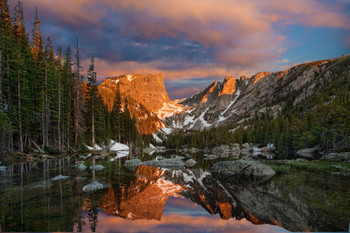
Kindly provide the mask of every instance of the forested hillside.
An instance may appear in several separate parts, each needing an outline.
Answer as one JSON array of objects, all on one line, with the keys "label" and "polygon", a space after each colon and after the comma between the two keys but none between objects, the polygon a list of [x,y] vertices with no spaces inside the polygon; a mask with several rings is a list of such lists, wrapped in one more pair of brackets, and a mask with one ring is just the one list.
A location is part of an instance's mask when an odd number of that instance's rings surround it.
[{"label": "forested hillside", "polygon": [[1,0],[0,31],[0,114],[0,153],[16,151],[25,152],[30,152],[34,149],[41,152],[53,152],[74,151],[85,143],[91,144],[104,142],[108,139],[114,139],[126,143],[138,141],[138,132],[128,110],[128,99],[121,100],[115,97],[116,106],[112,111],[108,111],[102,100],[97,88],[95,67],[93,57],[87,74],[82,73],[80,58],[80,50],[77,38],[73,51],[70,47],[63,49],[59,46],[54,46],[50,37],[45,40],[41,38],[39,14],[37,9],[33,24],[33,31],[29,34],[24,24],[23,7],[21,1],[17,4],[11,14],[6,0]]}]

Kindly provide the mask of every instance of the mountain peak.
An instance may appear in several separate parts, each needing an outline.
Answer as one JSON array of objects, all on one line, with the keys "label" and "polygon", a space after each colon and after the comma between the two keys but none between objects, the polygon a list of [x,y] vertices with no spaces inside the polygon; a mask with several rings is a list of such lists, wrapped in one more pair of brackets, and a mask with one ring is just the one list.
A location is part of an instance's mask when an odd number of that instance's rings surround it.
[{"label": "mountain peak", "polygon": [[226,76],[223,82],[222,87],[220,91],[219,96],[227,94],[227,95],[231,95],[235,92],[236,88],[236,79],[232,76]]}]

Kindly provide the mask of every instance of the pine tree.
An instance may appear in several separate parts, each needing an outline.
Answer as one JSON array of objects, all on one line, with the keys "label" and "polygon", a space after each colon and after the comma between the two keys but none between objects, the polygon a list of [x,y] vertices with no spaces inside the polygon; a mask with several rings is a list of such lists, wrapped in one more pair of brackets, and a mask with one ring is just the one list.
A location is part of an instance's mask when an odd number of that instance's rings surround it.
[{"label": "pine tree", "polygon": [[73,85],[73,113],[74,135],[74,142],[75,146],[78,146],[78,140],[79,136],[84,130],[83,113],[84,107],[82,99],[82,77],[80,74],[81,65],[80,62],[80,52],[79,47],[78,40],[77,38],[76,51],[76,56],[75,73]]},{"label": "pine tree", "polygon": [[36,60],[37,62],[39,54],[43,49],[43,48],[40,31],[40,25],[41,23],[38,17],[38,10],[36,7],[36,12],[34,21],[34,25],[32,41],[32,48],[31,50],[35,61]]},{"label": "pine tree", "polygon": [[58,151],[61,152],[62,150],[62,137],[61,133],[62,109],[62,74],[63,70],[62,61],[62,51],[61,47],[58,47],[57,54],[58,52],[58,56],[56,62],[56,67],[57,91],[57,100],[58,104],[57,109],[57,127]]},{"label": "pine tree", "polygon": [[112,121],[112,131],[113,133],[112,138],[117,141],[120,142],[121,142],[121,129],[122,107],[121,99],[120,94],[120,90],[118,85],[115,98],[111,115]]},{"label": "pine tree", "polygon": [[73,93],[72,88],[74,79],[74,75],[72,71],[72,67],[70,47],[68,47],[66,52],[62,70],[62,143],[66,143],[66,144],[69,149],[71,140],[72,132],[72,103]]},{"label": "pine tree", "polygon": [[88,78],[87,76],[88,82],[88,96],[87,100],[88,110],[88,118],[86,119],[91,119],[91,142],[93,146],[95,143],[95,115],[97,102],[98,92],[96,78],[96,73],[94,67],[94,58],[91,58],[91,62],[88,73]]}]

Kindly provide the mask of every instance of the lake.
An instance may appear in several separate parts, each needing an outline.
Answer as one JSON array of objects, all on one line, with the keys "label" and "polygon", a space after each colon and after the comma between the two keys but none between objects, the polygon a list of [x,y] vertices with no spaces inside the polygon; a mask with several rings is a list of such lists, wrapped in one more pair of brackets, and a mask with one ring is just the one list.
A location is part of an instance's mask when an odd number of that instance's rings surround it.
[{"label": "lake", "polygon": [[[204,160],[201,153],[192,156],[198,163],[193,167],[180,170],[162,169],[141,165],[134,172],[123,167],[124,158],[111,161],[108,157],[96,156],[95,164],[103,165],[104,169],[97,171],[89,169],[92,163],[92,157],[85,157],[74,155],[68,157],[52,158],[41,161],[32,161],[10,165],[6,164],[6,171],[0,172],[0,222],[2,231],[17,232],[21,231],[128,232],[278,232],[301,231],[347,231],[350,220],[350,186],[349,177],[337,174],[319,173],[306,170],[290,169],[285,172],[279,172],[269,181],[258,184],[243,183],[243,184],[222,183],[212,178],[210,167],[215,161]],[[90,193],[83,193],[82,188],[93,181],[97,181],[103,184],[103,189]],[[84,161],[88,168],[84,171],[80,171],[75,167],[76,161]],[[58,175],[69,176],[64,179],[56,181],[51,179]],[[147,160],[157,156],[140,155],[140,160]]]}]

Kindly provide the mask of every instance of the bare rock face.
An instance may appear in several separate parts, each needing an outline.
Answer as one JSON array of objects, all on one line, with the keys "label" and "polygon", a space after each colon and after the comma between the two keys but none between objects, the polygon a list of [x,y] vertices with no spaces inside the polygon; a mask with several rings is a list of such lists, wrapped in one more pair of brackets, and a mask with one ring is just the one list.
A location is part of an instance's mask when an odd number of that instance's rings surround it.
[{"label": "bare rock face", "polygon": [[222,95],[232,95],[236,90],[236,79],[232,76],[226,76],[224,80],[222,86],[222,87],[219,93],[220,97]]},{"label": "bare rock face", "polygon": [[108,78],[99,85],[99,91],[109,111],[112,111],[114,102],[119,87],[120,94],[123,104],[126,98],[128,99],[129,110],[136,119],[136,126],[139,132],[143,134],[152,134],[158,131],[163,125],[161,119],[157,116],[156,112],[161,110],[165,104],[165,106],[177,104],[172,104],[165,89],[164,82],[161,74],[131,74],[127,75],[123,75],[116,77]]},{"label": "bare rock face", "polygon": [[[166,119],[165,123],[168,128],[198,130],[202,130],[232,123],[238,124],[249,118],[269,112],[275,117],[281,114],[283,110],[294,106],[304,101],[336,79],[336,77],[348,75],[350,68],[350,55],[330,60],[319,61],[298,65],[284,71],[274,72],[260,72],[250,77],[243,76],[238,79],[236,79],[231,76],[226,77],[222,83],[214,82],[204,90],[181,102],[184,105],[191,108],[188,110],[174,115]],[[342,73],[335,72],[342,69]]]},{"label": "bare rock face", "polygon": [[[155,112],[162,108],[164,103],[168,103],[170,100],[167,93],[165,88],[163,79],[161,74],[131,74],[127,75],[122,75],[117,77],[111,78],[106,79],[100,86],[101,91],[103,95],[102,96],[105,101],[109,103],[108,99],[114,99],[117,88],[119,85],[120,95],[130,98],[143,105],[147,110],[151,112]],[[105,89],[109,89],[111,91],[103,90]],[[109,107],[110,111],[113,107]],[[105,94],[102,92],[108,92]]]}]

